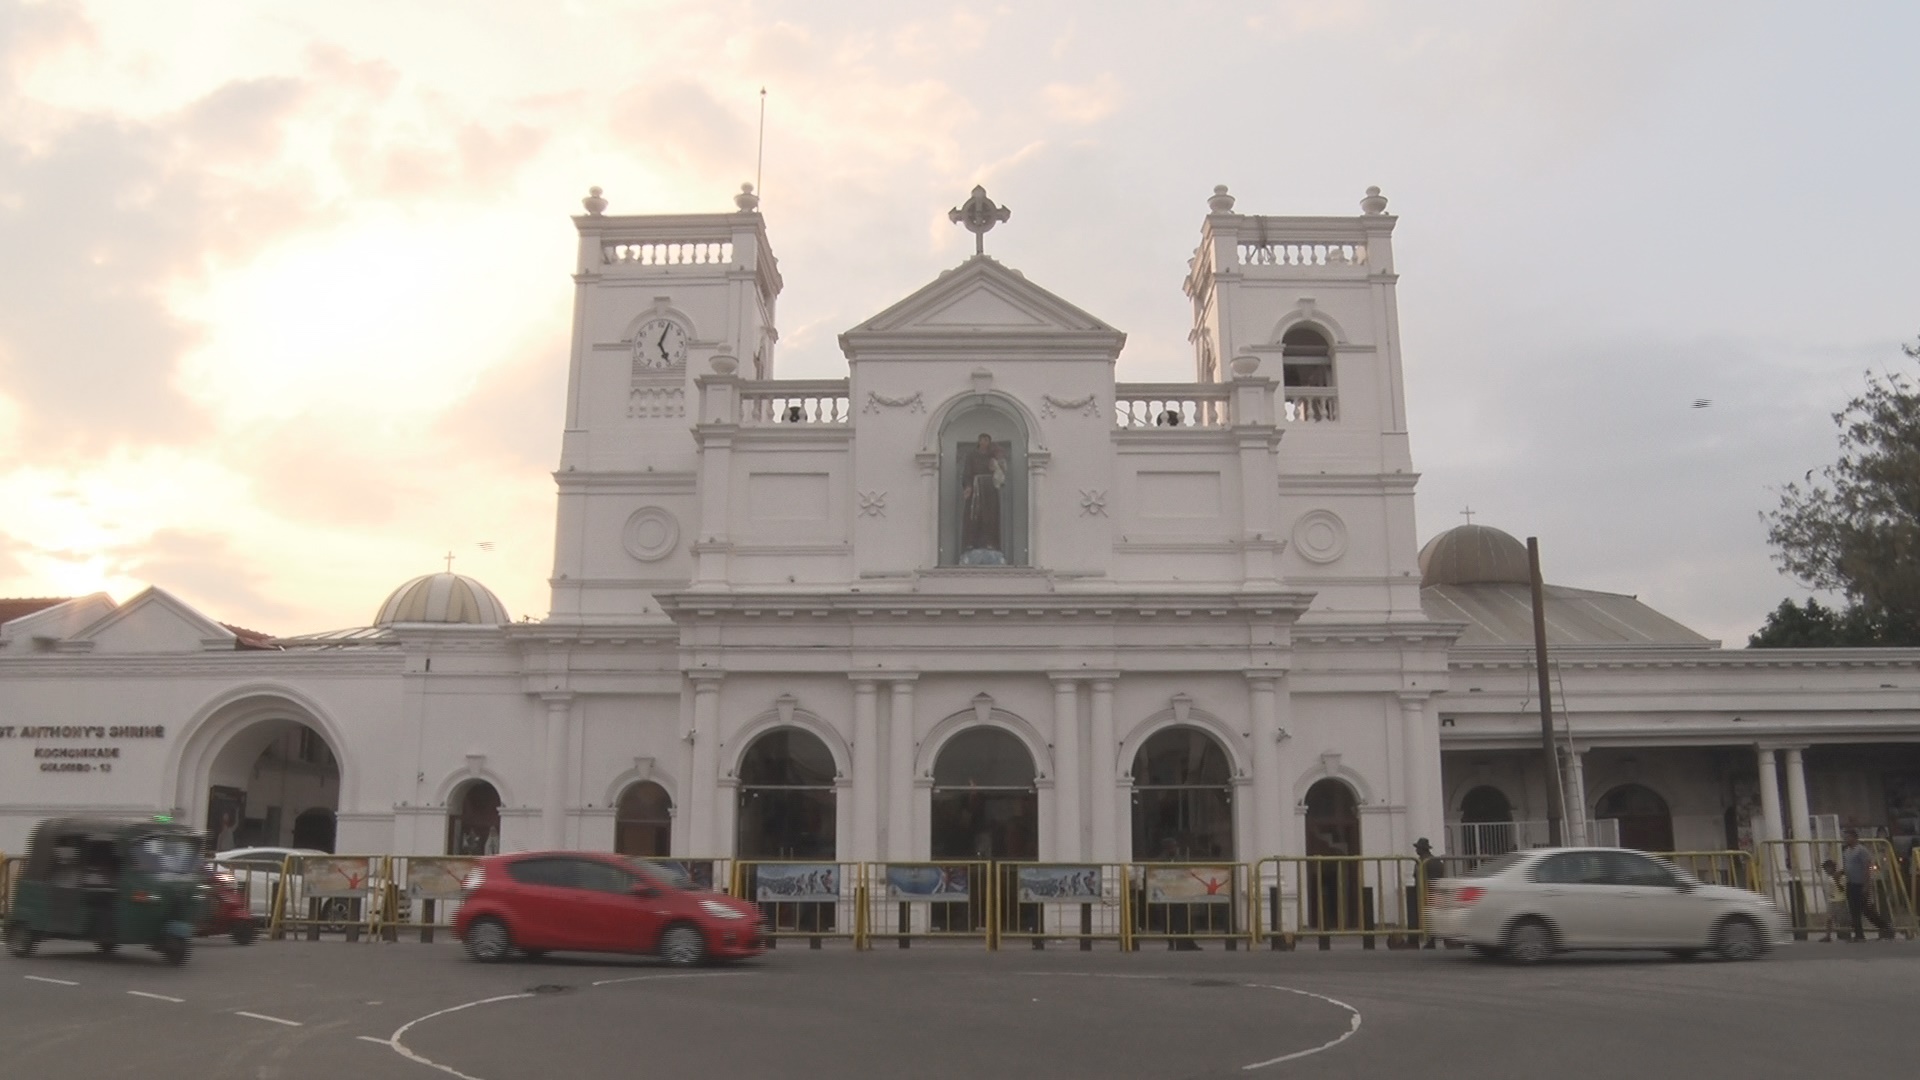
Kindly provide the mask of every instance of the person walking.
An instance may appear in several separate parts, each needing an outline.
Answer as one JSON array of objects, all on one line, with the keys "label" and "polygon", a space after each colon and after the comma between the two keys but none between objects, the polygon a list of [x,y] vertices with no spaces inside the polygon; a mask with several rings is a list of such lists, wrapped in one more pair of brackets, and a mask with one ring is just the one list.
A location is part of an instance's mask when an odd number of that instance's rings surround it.
[{"label": "person walking", "polygon": [[1857,830],[1849,829],[1843,833],[1841,868],[1852,927],[1851,942],[1864,942],[1863,917],[1874,924],[1883,939],[1893,937],[1893,932],[1889,922],[1871,905],[1874,866],[1868,849],[1860,844]]},{"label": "person walking", "polygon": [[[1429,907],[1433,883],[1450,875],[1445,862],[1433,852],[1430,841],[1423,837],[1415,842],[1414,849],[1418,858],[1419,884],[1418,902],[1423,925],[1425,921],[1425,913]],[[1438,945],[1437,939],[1427,933],[1424,937],[1424,949],[1435,949]]]}]

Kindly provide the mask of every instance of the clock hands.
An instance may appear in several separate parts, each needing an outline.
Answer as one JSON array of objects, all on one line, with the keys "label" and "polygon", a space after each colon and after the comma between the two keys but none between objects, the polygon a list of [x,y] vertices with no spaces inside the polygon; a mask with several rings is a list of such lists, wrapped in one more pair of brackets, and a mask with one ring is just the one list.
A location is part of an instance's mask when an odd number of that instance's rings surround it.
[{"label": "clock hands", "polygon": [[673,328],[670,324],[664,328],[656,344],[660,349],[663,363],[670,363],[671,359],[665,344],[666,340]]}]

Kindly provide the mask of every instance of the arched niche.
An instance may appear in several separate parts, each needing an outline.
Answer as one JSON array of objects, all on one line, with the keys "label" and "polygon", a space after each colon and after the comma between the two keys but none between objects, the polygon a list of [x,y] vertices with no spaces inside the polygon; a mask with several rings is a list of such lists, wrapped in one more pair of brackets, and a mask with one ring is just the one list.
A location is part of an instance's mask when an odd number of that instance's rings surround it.
[{"label": "arched niche", "polygon": [[458,785],[449,795],[446,842],[446,852],[451,855],[476,856],[496,854],[500,849],[501,815],[502,800],[499,790],[487,779],[471,778]]},{"label": "arched niche", "polygon": [[673,817],[673,806],[668,791],[660,784],[649,779],[628,784],[616,803],[615,826],[615,851],[622,855],[646,857],[664,857],[671,855],[671,833]]},{"label": "arched niche", "polygon": [[942,420],[937,438],[939,461],[938,561],[941,566],[1027,566],[1030,558],[1029,429],[1019,411],[991,396],[980,395],[951,409]]}]

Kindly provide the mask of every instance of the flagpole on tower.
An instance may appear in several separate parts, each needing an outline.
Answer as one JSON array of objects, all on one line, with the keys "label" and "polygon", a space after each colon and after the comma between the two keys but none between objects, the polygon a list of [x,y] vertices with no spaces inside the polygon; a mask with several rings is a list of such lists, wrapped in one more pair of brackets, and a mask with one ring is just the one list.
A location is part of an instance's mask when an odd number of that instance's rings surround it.
[{"label": "flagpole on tower", "polygon": [[764,158],[764,139],[767,90],[764,86],[759,91],[760,100],[759,123],[756,159],[755,192],[762,192],[762,170]]}]

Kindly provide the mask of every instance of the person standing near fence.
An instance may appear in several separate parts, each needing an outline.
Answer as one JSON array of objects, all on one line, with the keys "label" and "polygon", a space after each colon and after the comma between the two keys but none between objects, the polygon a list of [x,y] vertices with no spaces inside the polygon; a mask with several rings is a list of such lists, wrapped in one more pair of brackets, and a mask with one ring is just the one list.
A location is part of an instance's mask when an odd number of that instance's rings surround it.
[{"label": "person standing near fence", "polygon": [[1863,917],[1874,924],[1883,939],[1894,936],[1890,924],[1872,905],[1873,863],[1868,849],[1860,843],[1857,831],[1850,829],[1844,832],[1841,865],[1852,928],[1851,942],[1864,942]]},{"label": "person standing near fence", "polygon": [[[1418,859],[1419,887],[1418,902],[1423,926],[1430,899],[1433,882],[1449,876],[1445,862],[1433,852],[1430,841],[1423,837],[1415,842],[1414,849]],[[1429,934],[1424,936],[1424,948],[1431,949],[1437,948],[1437,940]]]}]

